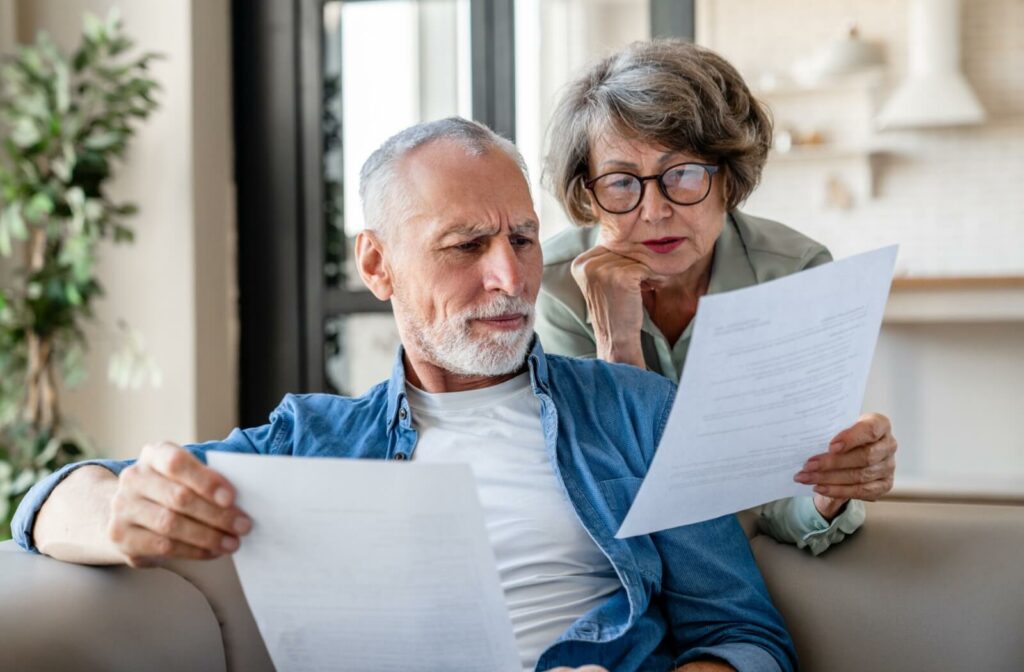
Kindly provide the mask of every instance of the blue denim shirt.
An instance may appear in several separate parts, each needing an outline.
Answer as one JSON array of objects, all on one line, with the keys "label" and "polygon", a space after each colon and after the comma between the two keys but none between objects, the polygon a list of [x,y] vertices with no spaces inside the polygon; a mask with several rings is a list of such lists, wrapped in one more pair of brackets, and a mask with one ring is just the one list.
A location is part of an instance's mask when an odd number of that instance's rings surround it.
[{"label": "blue denim shirt", "polygon": [[[669,670],[700,657],[718,657],[741,671],[793,670],[796,666],[796,653],[779,612],[774,608],[735,515],[627,539],[614,538],[648,468],[671,408],[676,386],[662,377],[631,366],[545,355],[537,340],[528,358],[533,392],[540,401],[543,433],[552,465],[584,528],[610,560],[623,586],[604,603],[577,619],[539,658],[537,670],[596,663],[616,672],[635,670]],[[208,449],[251,453],[383,459],[410,459],[418,439],[406,398],[403,359],[400,349],[390,378],[356,399],[324,394],[288,395],[270,417],[270,423],[253,429],[235,429],[225,440],[188,447],[203,460]],[[100,460],[70,465],[37,484],[20,504],[12,525],[17,543],[36,552],[31,534],[36,514],[50,492],[75,467],[93,462],[118,473],[131,462]]]}]

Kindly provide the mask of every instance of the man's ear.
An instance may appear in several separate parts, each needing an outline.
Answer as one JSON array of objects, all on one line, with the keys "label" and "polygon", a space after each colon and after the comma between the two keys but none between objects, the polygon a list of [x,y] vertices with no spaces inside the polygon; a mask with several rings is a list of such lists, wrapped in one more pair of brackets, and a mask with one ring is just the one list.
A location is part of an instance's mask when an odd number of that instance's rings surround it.
[{"label": "man's ear", "polygon": [[354,248],[357,269],[363,281],[377,299],[384,301],[389,300],[393,294],[393,280],[388,266],[385,262],[385,249],[382,241],[376,232],[364,230],[357,235]]}]

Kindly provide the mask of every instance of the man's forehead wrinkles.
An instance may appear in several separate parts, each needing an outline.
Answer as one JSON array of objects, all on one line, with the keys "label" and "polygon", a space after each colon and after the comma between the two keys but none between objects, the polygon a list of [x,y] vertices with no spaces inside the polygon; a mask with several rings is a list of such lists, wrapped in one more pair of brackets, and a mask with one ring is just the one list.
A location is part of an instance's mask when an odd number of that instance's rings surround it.
[{"label": "man's forehead wrinkles", "polygon": [[[442,225],[439,235],[443,237],[452,235],[485,236],[499,235],[505,227],[505,223],[510,220],[503,216],[499,221],[492,222],[476,221],[463,221]],[[508,230],[514,233],[533,233],[539,230],[539,224],[532,219],[519,220],[508,224]]]}]

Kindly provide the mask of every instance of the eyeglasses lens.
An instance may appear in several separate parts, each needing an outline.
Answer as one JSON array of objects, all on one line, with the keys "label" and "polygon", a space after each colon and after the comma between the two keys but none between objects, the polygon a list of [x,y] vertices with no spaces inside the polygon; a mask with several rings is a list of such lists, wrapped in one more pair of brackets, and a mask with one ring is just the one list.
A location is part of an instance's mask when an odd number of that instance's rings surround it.
[{"label": "eyeglasses lens", "polygon": [[700,200],[706,195],[709,177],[704,167],[691,165],[683,165],[671,168],[663,174],[662,181],[669,198],[679,204],[690,204]]},{"label": "eyeglasses lens", "polygon": [[612,173],[602,177],[594,183],[593,188],[599,204],[605,209],[614,212],[623,212],[632,209],[639,202],[641,195],[641,182],[637,177],[623,173]]}]

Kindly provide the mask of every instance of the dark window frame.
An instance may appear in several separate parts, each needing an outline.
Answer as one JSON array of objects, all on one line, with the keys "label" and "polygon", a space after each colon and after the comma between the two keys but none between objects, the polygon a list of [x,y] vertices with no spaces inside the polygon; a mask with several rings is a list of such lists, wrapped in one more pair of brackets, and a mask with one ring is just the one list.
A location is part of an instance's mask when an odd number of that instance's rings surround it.
[{"label": "dark window frame", "polygon": [[[390,312],[390,304],[378,301],[369,291],[349,289],[343,278],[338,287],[327,287],[323,275],[324,246],[323,119],[323,8],[326,0],[232,0],[232,50],[234,78],[235,166],[238,207],[238,266],[240,323],[239,420],[242,426],[261,425],[285,393],[327,391],[325,325],[338,316]],[[513,0],[470,0],[472,58],[484,67],[474,67],[472,76],[474,117],[513,140],[515,126]]]}]

